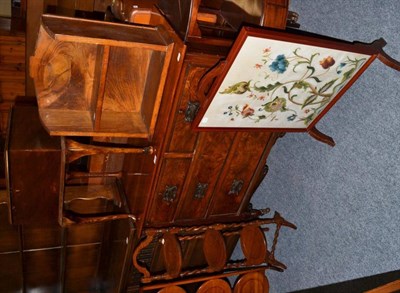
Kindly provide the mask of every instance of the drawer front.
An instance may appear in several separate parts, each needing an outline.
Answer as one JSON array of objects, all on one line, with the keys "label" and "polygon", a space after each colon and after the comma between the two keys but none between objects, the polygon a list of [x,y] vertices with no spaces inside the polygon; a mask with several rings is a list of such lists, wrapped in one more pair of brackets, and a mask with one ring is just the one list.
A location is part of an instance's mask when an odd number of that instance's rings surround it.
[{"label": "drawer front", "polygon": [[161,173],[155,193],[150,213],[147,220],[147,224],[158,223],[156,224],[164,223],[168,223],[172,221],[178,203],[181,196],[182,190],[186,176],[188,172],[191,161],[190,159],[165,159],[162,168]]},{"label": "drawer front", "polygon": [[211,204],[211,210],[208,216],[229,215],[233,215],[239,212],[239,210],[246,195],[248,187],[253,179],[256,170],[259,164],[271,134],[262,132],[255,132],[251,133],[239,133],[236,137],[234,145],[231,150],[223,173],[218,183],[217,188],[213,196],[213,200]]},{"label": "drawer front", "polygon": [[185,197],[181,199],[182,203],[177,214],[176,220],[187,220],[200,219],[205,217],[209,202],[218,179],[234,139],[234,133],[220,132],[218,133],[202,133],[200,136],[199,146],[196,150],[196,156],[190,173],[190,179],[187,180],[187,184],[184,191]]},{"label": "drawer front", "polygon": [[194,65],[189,63],[185,67],[185,74],[181,83],[180,99],[179,104],[176,110],[176,114],[174,118],[173,127],[170,143],[168,148],[168,152],[193,152],[198,134],[198,133],[192,131],[191,126],[193,120],[197,112],[200,102],[190,89],[191,85],[197,84],[206,71],[208,67]]},{"label": "drawer front", "polygon": [[61,170],[61,152],[53,151],[25,151],[21,152],[17,151],[9,151],[10,179],[10,192],[13,224],[28,224],[32,223],[43,224],[52,223],[57,221],[58,216]]}]

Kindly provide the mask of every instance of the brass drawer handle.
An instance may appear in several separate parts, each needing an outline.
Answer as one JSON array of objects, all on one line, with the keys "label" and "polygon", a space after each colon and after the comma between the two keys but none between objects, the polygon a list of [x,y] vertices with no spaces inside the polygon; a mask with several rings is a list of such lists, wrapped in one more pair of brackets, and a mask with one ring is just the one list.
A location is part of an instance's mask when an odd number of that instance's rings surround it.
[{"label": "brass drawer handle", "polygon": [[200,103],[196,101],[195,102],[189,101],[188,102],[187,107],[185,111],[185,121],[189,123],[193,122],[198,112],[200,107]]},{"label": "brass drawer handle", "polygon": [[169,186],[167,185],[163,193],[162,194],[162,200],[166,202],[167,204],[171,204],[176,199],[178,188],[177,186]]},{"label": "brass drawer handle", "polygon": [[195,191],[193,197],[196,199],[200,199],[204,198],[209,184],[207,183],[197,183]]},{"label": "brass drawer handle", "polygon": [[230,191],[229,190],[228,195],[233,196],[238,196],[240,192],[243,187],[244,184],[243,180],[240,180],[234,179],[231,186]]}]

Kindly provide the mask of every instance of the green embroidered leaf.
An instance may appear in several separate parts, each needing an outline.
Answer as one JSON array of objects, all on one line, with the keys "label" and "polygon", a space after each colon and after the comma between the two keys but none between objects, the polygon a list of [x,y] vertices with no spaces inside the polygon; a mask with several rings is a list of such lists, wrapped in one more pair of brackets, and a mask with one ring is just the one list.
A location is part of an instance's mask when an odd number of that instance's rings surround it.
[{"label": "green embroidered leaf", "polygon": [[282,83],[278,82],[276,82],[276,83],[272,85],[270,83],[267,87],[267,91],[269,91],[273,90],[282,85]]},{"label": "green embroidered leaf", "polygon": [[289,92],[288,88],[285,86],[283,86],[284,93],[288,94]]},{"label": "green embroidered leaf", "polygon": [[333,84],[338,80],[336,79],[333,80],[327,83],[320,88],[318,92],[321,94],[325,92],[330,88],[331,88]]},{"label": "green embroidered leaf", "polygon": [[278,87],[282,85],[280,82],[276,82],[275,84],[269,84],[265,87],[266,86],[262,86],[258,87],[255,83],[254,85],[254,89],[257,91],[262,92],[271,91]]},{"label": "green embroidered leaf", "polygon": [[303,121],[304,121],[304,124],[307,125],[311,122],[313,121],[315,113],[313,113],[304,118],[301,118],[298,120]]},{"label": "green embroidered leaf", "polygon": [[311,74],[309,75],[313,75],[315,71],[315,68],[311,66],[307,66],[307,69],[311,70]]},{"label": "green embroidered leaf", "polygon": [[309,62],[307,61],[300,61],[293,67],[292,71],[296,73],[296,68],[300,65],[305,64],[309,64]]},{"label": "green embroidered leaf", "polygon": [[318,78],[313,76],[311,78],[315,80],[315,81],[319,83],[320,82],[322,81]]},{"label": "green embroidered leaf", "polygon": [[355,71],[355,68],[351,68],[351,69],[347,71],[343,74],[342,83],[351,78],[351,77]]},{"label": "green embroidered leaf", "polygon": [[296,48],[293,52],[294,55],[298,57],[303,57],[299,55],[298,56],[297,52],[300,48]]},{"label": "green embroidered leaf", "polygon": [[316,55],[317,56],[321,54],[318,53],[314,53],[314,55],[313,53],[310,59],[310,63],[312,63],[312,61]]},{"label": "green embroidered leaf", "polygon": [[246,82],[247,81],[243,81],[239,82],[234,84],[235,85],[230,86],[220,93],[221,94],[232,94],[230,93],[237,94],[242,94],[250,90],[250,81]]},{"label": "green embroidered leaf", "polygon": [[295,82],[293,86],[295,88],[307,90],[306,89],[311,85],[307,82],[303,81],[297,81],[299,82]]},{"label": "green embroidered leaf", "polygon": [[308,97],[307,97],[305,101],[303,103],[302,108],[301,106],[302,109],[311,104],[316,100],[318,96],[316,95],[312,95]]},{"label": "green embroidered leaf", "polygon": [[304,122],[306,125],[307,125],[312,122],[312,121],[314,118],[314,114],[311,114],[313,115],[309,115],[308,118],[307,116]]},{"label": "green embroidered leaf", "polygon": [[254,84],[254,89],[259,92],[266,92],[268,89],[268,87],[263,86],[259,87],[255,85]]}]

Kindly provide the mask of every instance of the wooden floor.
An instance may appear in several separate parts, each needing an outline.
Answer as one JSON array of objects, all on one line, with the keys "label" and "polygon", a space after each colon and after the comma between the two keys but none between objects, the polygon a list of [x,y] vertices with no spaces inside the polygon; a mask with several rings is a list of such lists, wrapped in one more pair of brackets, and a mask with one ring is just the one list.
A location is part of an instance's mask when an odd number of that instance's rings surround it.
[{"label": "wooden floor", "polygon": [[10,19],[0,17],[0,135],[4,138],[6,133],[8,118],[8,113],[17,96],[25,96],[25,34],[23,30],[23,23],[17,19],[12,21]]}]

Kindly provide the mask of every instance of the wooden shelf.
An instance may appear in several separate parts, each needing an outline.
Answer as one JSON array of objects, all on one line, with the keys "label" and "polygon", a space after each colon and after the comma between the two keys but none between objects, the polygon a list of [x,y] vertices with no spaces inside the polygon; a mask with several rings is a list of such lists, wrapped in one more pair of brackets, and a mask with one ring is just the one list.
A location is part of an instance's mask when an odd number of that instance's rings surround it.
[{"label": "wooden shelf", "polygon": [[87,136],[109,136],[151,138],[157,118],[174,44],[169,32],[161,27],[128,25],[55,16],[43,15],[35,54],[30,61],[31,74],[34,79],[41,120],[48,132],[52,135]]}]

